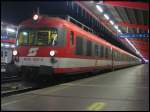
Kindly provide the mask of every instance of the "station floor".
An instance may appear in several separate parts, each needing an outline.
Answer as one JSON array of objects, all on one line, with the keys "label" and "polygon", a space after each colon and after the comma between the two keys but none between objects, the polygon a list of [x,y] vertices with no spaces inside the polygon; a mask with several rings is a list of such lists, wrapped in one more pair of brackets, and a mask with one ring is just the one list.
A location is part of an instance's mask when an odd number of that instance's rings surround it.
[{"label": "station floor", "polygon": [[50,87],[21,94],[2,98],[1,101],[1,109],[3,110],[7,110],[16,111],[21,110],[28,111],[26,110],[35,111],[63,111],[76,110],[83,111],[81,110],[102,111],[149,111],[149,65],[147,64],[145,65],[140,65],[124,69],[114,71],[114,72],[105,73],[97,76],[87,78],[74,81]]}]

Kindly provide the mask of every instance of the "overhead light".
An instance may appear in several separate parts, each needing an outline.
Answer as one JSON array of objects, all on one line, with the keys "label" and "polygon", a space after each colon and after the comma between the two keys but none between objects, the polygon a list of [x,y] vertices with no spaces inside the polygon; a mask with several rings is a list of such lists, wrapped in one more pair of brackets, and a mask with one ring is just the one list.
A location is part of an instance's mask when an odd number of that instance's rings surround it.
[{"label": "overhead light", "polygon": [[23,35],[27,35],[27,32],[23,32]]},{"label": "overhead light", "polygon": [[12,48],[15,48],[15,45],[11,45]]},{"label": "overhead light", "polygon": [[118,29],[118,26],[116,25],[113,27],[116,29]]},{"label": "overhead light", "polygon": [[39,16],[36,14],[33,16],[33,20],[38,20]]},{"label": "overhead light", "polygon": [[6,28],[7,31],[13,33],[15,32],[15,30],[11,28]]},{"label": "overhead light", "polygon": [[116,30],[120,33],[122,33],[120,29]]},{"label": "overhead light", "polygon": [[8,44],[4,44],[5,47],[10,47],[10,45]]},{"label": "overhead light", "polygon": [[113,26],[114,24],[114,23],[111,19],[110,22]]},{"label": "overhead light", "polygon": [[102,14],[103,10],[99,5],[96,5],[96,7]]},{"label": "overhead light", "polygon": [[129,44],[130,45],[132,46],[138,55],[140,55],[140,57],[143,57],[141,54],[130,41],[126,38],[125,39]]},{"label": "overhead light", "polygon": [[2,44],[1,42],[1,46],[4,46],[3,42]]},{"label": "overhead light", "polygon": [[104,17],[108,20],[109,20],[109,16],[106,14],[104,14]]}]

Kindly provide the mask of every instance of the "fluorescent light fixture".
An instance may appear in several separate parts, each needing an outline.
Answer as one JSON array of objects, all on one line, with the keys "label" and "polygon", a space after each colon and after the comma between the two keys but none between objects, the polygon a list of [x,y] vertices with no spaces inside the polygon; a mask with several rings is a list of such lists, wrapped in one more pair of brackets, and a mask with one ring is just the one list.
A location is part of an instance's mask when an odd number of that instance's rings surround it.
[{"label": "fluorescent light fixture", "polygon": [[13,33],[15,32],[15,30],[10,28],[6,28],[7,31]]},{"label": "fluorescent light fixture", "polygon": [[109,20],[109,16],[106,14],[104,14],[104,17],[108,20]]},{"label": "fluorescent light fixture", "polygon": [[15,48],[15,45],[11,45],[12,48]]},{"label": "fluorescent light fixture", "polygon": [[143,57],[141,54],[130,41],[126,38],[124,39],[133,47],[136,52],[136,53],[140,55],[140,57]]},{"label": "fluorescent light fixture", "polygon": [[10,47],[10,45],[8,44],[3,45],[6,47]]},{"label": "fluorescent light fixture", "polygon": [[2,44],[1,42],[1,46],[4,46],[3,42]]},{"label": "fluorescent light fixture", "polygon": [[122,33],[120,29],[116,30],[120,33]]},{"label": "fluorescent light fixture", "polygon": [[102,14],[103,10],[99,5],[96,5],[96,7]]},{"label": "fluorescent light fixture", "polygon": [[29,34],[27,32],[23,32],[23,36],[24,34],[25,36]]},{"label": "fluorescent light fixture", "polygon": [[144,58],[142,59],[146,62],[148,62],[150,61]]},{"label": "fluorescent light fixture", "polygon": [[114,24],[114,23],[111,19],[110,22],[113,26]]},{"label": "fluorescent light fixture", "polygon": [[118,26],[116,25],[113,27],[116,29],[118,29]]}]

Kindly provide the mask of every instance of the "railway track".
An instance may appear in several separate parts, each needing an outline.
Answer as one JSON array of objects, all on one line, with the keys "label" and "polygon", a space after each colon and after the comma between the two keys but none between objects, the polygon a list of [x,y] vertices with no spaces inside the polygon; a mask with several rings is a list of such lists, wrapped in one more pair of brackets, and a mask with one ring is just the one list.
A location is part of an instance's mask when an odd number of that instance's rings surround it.
[{"label": "railway track", "polygon": [[1,85],[1,97],[4,97],[16,94],[27,92],[32,90],[37,89],[37,85],[36,87],[35,84],[28,84],[25,82],[21,81],[19,82],[14,82],[6,83]]},{"label": "railway track", "polygon": [[11,76],[9,77],[5,77],[1,78],[1,82],[3,85],[3,83],[16,82],[21,80],[21,77],[15,76]]},{"label": "railway track", "polygon": [[12,81],[8,80],[10,81],[6,83],[6,82],[1,84],[1,97],[4,97],[12,95],[20,94],[26,92],[28,92],[34,90],[41,89],[46,87],[53,86],[55,85],[64,83],[79,79],[87,77],[88,77],[90,76],[86,76],[86,74],[82,77],[60,77],[54,80],[55,79],[48,81],[50,82],[28,82],[24,81],[21,79],[17,81],[13,80],[15,81],[10,80]]}]

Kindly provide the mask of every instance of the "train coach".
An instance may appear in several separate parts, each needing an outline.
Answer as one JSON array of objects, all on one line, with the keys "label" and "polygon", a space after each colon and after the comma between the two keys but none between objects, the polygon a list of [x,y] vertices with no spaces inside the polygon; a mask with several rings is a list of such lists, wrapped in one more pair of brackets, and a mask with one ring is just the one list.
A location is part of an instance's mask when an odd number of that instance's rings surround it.
[{"label": "train coach", "polygon": [[[28,75],[32,75],[32,72],[37,75],[41,75],[45,74],[50,76],[53,75],[70,74],[74,73],[89,72],[93,72],[98,70],[109,69],[114,69],[133,65],[140,64],[140,59],[125,51],[109,43],[91,32],[89,28],[76,20],[69,16],[66,20],[58,17],[51,17],[38,15],[34,15],[33,18],[24,21],[20,24],[18,32],[17,41],[17,47],[13,52],[14,60],[15,64],[19,67],[21,71],[25,71]],[[71,23],[71,20],[76,21]]]}]

